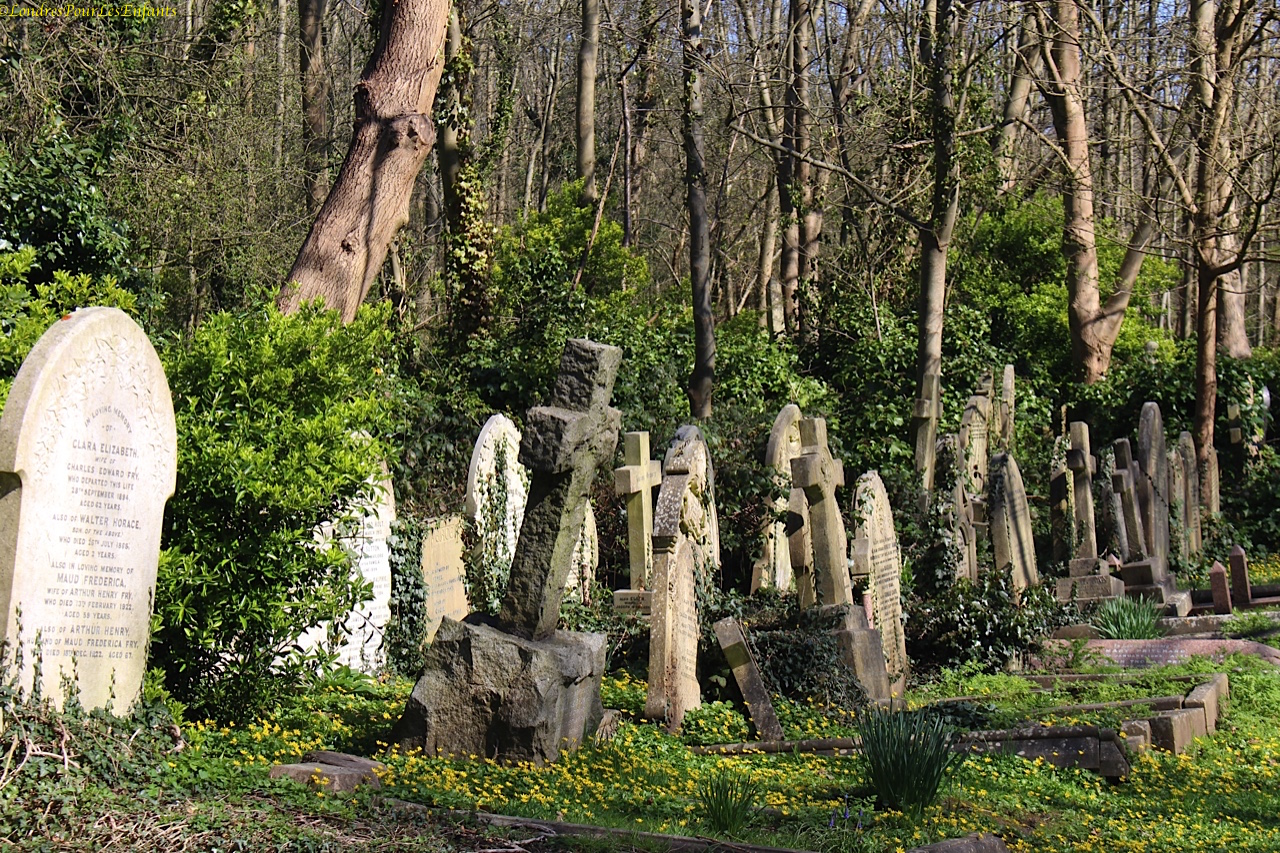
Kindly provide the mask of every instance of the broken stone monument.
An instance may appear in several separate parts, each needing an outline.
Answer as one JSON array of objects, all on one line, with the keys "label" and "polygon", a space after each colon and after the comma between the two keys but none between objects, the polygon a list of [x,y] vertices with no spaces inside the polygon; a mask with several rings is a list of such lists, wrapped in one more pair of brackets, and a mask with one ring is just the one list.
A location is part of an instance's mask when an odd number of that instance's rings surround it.
[{"label": "broken stone monument", "polygon": [[467,558],[471,566],[471,592],[474,606],[483,611],[492,612],[498,608],[510,574],[510,568],[524,516],[530,478],[529,470],[519,462],[521,432],[505,414],[495,414],[486,421],[476,441],[468,470],[465,510],[474,530],[475,546]]},{"label": "broken stone monument", "polygon": [[751,719],[761,741],[782,741],[783,731],[775,712],[768,691],[746,639],[740,623],[732,616],[716,622],[713,626],[718,641],[743,696]]},{"label": "broken stone monument", "polygon": [[649,678],[645,712],[648,719],[664,721],[669,731],[678,731],[686,712],[700,705],[700,691],[697,676],[697,649],[701,632],[697,591],[700,579],[706,579],[719,563],[719,540],[714,498],[714,476],[709,451],[700,431],[695,426],[681,426],[663,462],[664,475],[654,516],[654,591],[650,620]]},{"label": "broken stone monument", "polygon": [[549,405],[529,409],[519,459],[532,471],[528,502],[499,619],[473,613],[461,623],[445,618],[426,657],[426,665],[392,737],[405,748],[421,747],[427,753],[496,757],[505,760],[554,761],[562,749],[575,747],[597,727],[603,713],[599,689],[605,663],[605,636],[556,630],[565,585],[586,512],[588,491],[598,468],[613,459],[621,414],[608,405],[622,357],[621,349],[580,339],[568,340]]},{"label": "broken stone monument", "polygon": [[1001,452],[991,457],[987,490],[988,494],[988,520],[995,564],[998,569],[1011,568],[1015,590],[1020,590],[1039,583],[1031,525],[1030,511],[1021,474],[1016,462],[1009,454]]},{"label": "broken stone monument", "polygon": [[120,309],[95,307],[75,311],[53,324],[34,345],[14,380],[0,420],[0,639],[24,653],[19,684],[29,692],[36,676],[38,640],[41,694],[62,705],[64,678],[77,686],[82,706],[91,709],[112,705],[118,713],[127,710],[139,693],[146,667],[164,507],[175,490],[177,443],[172,401],[162,365],[144,331]]}]

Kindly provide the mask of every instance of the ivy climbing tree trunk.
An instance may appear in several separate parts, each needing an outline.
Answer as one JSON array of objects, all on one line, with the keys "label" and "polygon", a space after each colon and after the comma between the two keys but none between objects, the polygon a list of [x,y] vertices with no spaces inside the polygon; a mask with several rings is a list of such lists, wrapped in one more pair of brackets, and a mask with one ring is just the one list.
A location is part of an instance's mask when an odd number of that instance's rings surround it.
[{"label": "ivy climbing tree trunk", "polygon": [[354,93],[355,115],[353,135],[344,163],[295,261],[276,303],[284,313],[294,311],[302,302],[321,298],[350,322],[374,282],[396,232],[408,219],[409,204],[415,180],[436,139],[430,113],[443,68],[441,52],[448,21],[449,0],[400,0],[384,7],[380,36]]},{"label": "ivy climbing tree trunk", "polygon": [[705,419],[711,416],[716,347],[709,271],[710,255],[702,118],[703,112],[701,76],[706,66],[702,53],[702,27],[699,0],[682,0],[684,95],[683,133],[686,158],[687,207],[690,233],[690,269],[695,335],[695,364],[687,388],[692,418]]}]

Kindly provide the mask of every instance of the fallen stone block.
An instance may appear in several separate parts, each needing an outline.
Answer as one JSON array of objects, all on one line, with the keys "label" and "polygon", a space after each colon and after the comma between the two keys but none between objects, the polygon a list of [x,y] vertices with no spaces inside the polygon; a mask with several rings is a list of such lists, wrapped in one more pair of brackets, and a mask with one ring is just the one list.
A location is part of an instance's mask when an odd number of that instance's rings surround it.
[{"label": "fallen stone block", "polygon": [[301,763],[273,766],[268,773],[270,778],[287,778],[308,786],[322,788],[337,793],[349,792],[362,785],[375,789],[382,787],[379,772],[385,769],[385,764],[367,758],[329,751],[320,751],[305,754]]}]

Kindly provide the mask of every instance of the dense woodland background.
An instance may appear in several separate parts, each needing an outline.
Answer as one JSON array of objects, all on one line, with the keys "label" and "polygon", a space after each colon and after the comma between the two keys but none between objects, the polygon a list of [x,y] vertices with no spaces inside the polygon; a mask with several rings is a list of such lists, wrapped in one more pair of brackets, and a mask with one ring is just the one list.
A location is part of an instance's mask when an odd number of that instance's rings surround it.
[{"label": "dense woodland background", "polygon": [[[939,432],[953,431],[982,374],[1013,362],[1019,375],[1017,455],[1028,480],[1046,559],[1048,455],[1065,416],[1094,424],[1094,446],[1134,432],[1141,403],[1158,400],[1171,433],[1191,428],[1202,458],[1216,445],[1223,456],[1224,506],[1215,541],[1269,551],[1280,545],[1280,465],[1267,441],[1263,384],[1280,391],[1280,218],[1277,214],[1280,14],[1274,0],[854,3],[817,0],[458,2],[449,11],[444,72],[434,106],[436,144],[412,187],[408,224],[396,233],[357,326],[362,342],[311,352],[333,330],[308,313],[304,331],[283,332],[271,310],[347,151],[356,114],[353,97],[388,6],[320,0],[183,0],[171,18],[6,17],[0,36],[0,252],[31,251],[2,265],[5,376],[22,360],[14,330],[107,290],[163,342],[176,396],[209,441],[228,431],[226,407],[323,414],[341,398],[392,458],[402,515],[425,517],[459,509],[471,443],[487,414],[502,409],[519,418],[548,391],[564,337],[586,335],[623,346],[628,354],[615,397],[627,428],[649,428],[660,448],[691,415],[703,420],[716,456],[727,587],[746,583],[775,487],[758,458],[774,416],[787,401],[829,418],[833,443],[851,475],[878,468],[889,484],[914,577],[946,577],[930,564],[930,518],[915,514],[914,413],[933,376],[943,389]],[[239,449],[191,460],[185,483],[222,471],[247,531],[263,517],[238,504],[260,484],[317,474],[284,448],[315,436],[285,434],[274,420],[235,439],[264,449],[250,466]],[[282,529],[304,531],[362,482],[352,466],[338,495],[318,487],[283,511]],[[603,479],[599,499],[605,566],[625,566],[623,525]],[[223,509],[182,486],[174,504],[216,526]],[[167,544],[186,559],[213,547],[172,520]],[[255,539],[246,531],[232,549],[252,562]],[[1227,426],[1263,441],[1229,443]],[[326,371],[342,378],[290,391]]]}]

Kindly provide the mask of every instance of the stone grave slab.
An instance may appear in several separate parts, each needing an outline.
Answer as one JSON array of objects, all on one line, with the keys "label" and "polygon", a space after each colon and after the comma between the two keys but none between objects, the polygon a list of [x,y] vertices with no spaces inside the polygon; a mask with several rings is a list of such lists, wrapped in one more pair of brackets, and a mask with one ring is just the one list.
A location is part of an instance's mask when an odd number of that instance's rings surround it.
[{"label": "stone grave slab", "polygon": [[471,611],[466,592],[463,532],[463,519],[457,515],[433,521],[423,538],[421,548],[421,563],[425,592],[425,607],[428,623],[426,640],[431,642],[444,617],[459,621],[466,617]]},{"label": "stone grave slab", "polygon": [[1011,567],[1015,589],[1019,590],[1039,583],[1031,525],[1030,511],[1020,471],[1012,456],[1003,452],[992,456],[988,483],[989,527],[995,561],[997,568]]},{"label": "stone grave slab", "polygon": [[686,712],[700,705],[700,691],[697,675],[697,646],[701,632],[697,596],[698,581],[719,565],[719,543],[714,504],[714,476],[708,448],[699,430],[692,426],[682,426],[664,458],[664,476],[655,511],[653,597],[651,602],[649,677],[646,701],[646,717],[665,722],[669,731],[677,731]]},{"label": "stone grave slab", "polygon": [[[765,532],[762,555],[753,568],[751,591],[764,587],[787,590],[795,586],[791,557],[791,537],[803,537],[808,545],[808,531],[800,532],[808,526],[807,503],[803,498],[803,490],[792,485],[791,460],[804,452],[799,423],[804,419],[801,410],[794,404],[789,404],[781,410],[773,425],[765,453],[765,464],[775,472],[775,480],[779,487],[787,496],[778,498],[773,507],[781,519],[770,523]],[[812,560],[806,560],[806,565],[812,565]]]},{"label": "stone grave slab", "polygon": [[909,667],[906,651],[900,586],[902,563],[890,502],[882,481],[877,472],[869,472],[860,477],[855,488],[854,503],[856,517],[853,574],[865,584],[871,594],[874,625],[881,638],[887,668],[891,681],[899,684]]},{"label": "stone grave slab", "polygon": [[760,740],[765,741],[782,741],[783,731],[778,720],[767,689],[739,622],[732,616],[716,622],[713,627],[719,643],[739,687]]},{"label": "stone grave slab", "polygon": [[530,479],[530,471],[518,461],[522,436],[515,424],[505,414],[495,414],[486,421],[476,441],[468,470],[465,511],[473,526],[475,545],[467,560],[474,566],[472,592],[477,608],[489,612],[496,610],[506,587],[525,511]]},{"label": "stone grave slab", "polygon": [[588,493],[597,469],[615,454],[621,413],[608,405],[622,357],[621,349],[580,339],[567,341],[549,405],[529,409],[518,460],[532,471],[528,501],[499,618],[505,629],[520,636],[543,640],[555,631],[575,548],[580,538],[588,505]]},{"label": "stone grave slab", "polygon": [[86,308],[65,316],[44,333],[19,369],[0,419],[0,586],[0,637],[25,651],[20,683],[29,691],[33,682],[34,647],[39,637],[42,661],[41,693],[61,705],[63,677],[72,678],[78,686],[80,703],[91,709],[113,704],[116,711],[125,711],[139,693],[146,664],[164,508],[176,485],[176,431],[170,391],[161,363],[144,331],[123,312],[113,308]]}]

